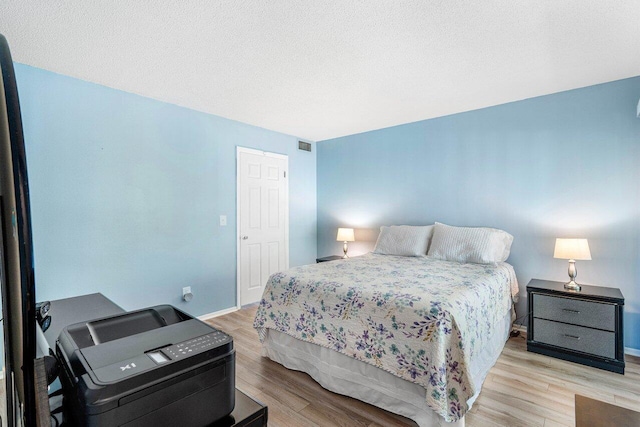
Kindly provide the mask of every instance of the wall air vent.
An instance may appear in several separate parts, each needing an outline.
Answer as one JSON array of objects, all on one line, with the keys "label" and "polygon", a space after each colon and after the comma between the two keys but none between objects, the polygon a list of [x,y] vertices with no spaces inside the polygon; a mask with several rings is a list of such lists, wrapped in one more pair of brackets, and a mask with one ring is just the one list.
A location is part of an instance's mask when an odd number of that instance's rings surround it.
[{"label": "wall air vent", "polygon": [[301,150],[311,152],[311,144],[306,142],[300,141],[298,141],[298,148]]}]

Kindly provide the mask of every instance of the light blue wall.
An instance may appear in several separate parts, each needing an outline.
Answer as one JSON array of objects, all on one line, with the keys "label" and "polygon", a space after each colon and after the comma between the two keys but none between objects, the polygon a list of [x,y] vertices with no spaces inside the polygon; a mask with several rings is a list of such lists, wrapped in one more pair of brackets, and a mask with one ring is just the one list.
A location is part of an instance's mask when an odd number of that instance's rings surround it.
[{"label": "light blue wall", "polygon": [[373,248],[378,226],[396,224],[428,224],[437,221],[463,226],[490,226],[506,230],[515,236],[510,261],[517,270],[522,298],[516,309],[521,314],[526,313],[526,285],[532,277],[562,281],[567,279],[567,261],[552,259],[555,237],[585,237],[589,239],[593,261],[577,261],[579,282],[619,287],[626,298],[625,315],[625,346],[640,349],[640,119],[636,118],[636,108],[640,94],[640,77],[619,81],[493,107],[326,141],[318,142],[318,256],[341,253],[341,244],[335,241],[337,226],[356,227],[356,242],[350,246],[355,254]]},{"label": "light blue wall", "polygon": [[[27,150],[30,183],[38,300],[56,299],[99,291],[126,309],[170,303],[198,316],[236,305],[236,146],[250,147],[289,155],[290,233],[290,262],[291,266],[314,262],[316,255],[316,154],[297,150],[297,138],[101,86],[15,63]],[[182,286],[191,286],[195,298],[188,304],[181,300]],[[228,227],[219,227],[219,215],[228,215]]]}]

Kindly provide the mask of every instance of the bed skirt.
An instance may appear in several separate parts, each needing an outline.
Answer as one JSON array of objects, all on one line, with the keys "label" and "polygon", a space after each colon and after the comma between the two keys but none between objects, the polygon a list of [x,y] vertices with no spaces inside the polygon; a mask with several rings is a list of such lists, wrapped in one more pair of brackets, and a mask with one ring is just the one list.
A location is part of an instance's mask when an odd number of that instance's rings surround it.
[{"label": "bed skirt", "polygon": [[[290,369],[305,372],[326,389],[336,393],[349,396],[416,421],[420,427],[465,427],[464,417],[457,422],[449,423],[430,409],[426,403],[426,390],[420,386],[402,379],[374,366],[357,360],[327,348],[299,340],[288,335],[272,329],[266,329],[266,335],[262,349],[262,355]],[[477,397],[488,371],[496,362],[509,336],[512,322],[512,310],[509,310],[498,325],[493,328],[495,332],[489,344],[471,363],[471,374],[478,391],[468,402],[470,408]]]}]

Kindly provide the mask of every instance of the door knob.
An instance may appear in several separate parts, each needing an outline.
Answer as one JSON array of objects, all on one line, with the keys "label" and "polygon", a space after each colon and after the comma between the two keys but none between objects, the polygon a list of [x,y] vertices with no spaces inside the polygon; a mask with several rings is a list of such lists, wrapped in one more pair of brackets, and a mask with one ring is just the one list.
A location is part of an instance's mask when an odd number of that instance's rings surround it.
[{"label": "door knob", "polygon": [[248,238],[248,236],[244,236],[243,235],[242,240],[247,240]]}]

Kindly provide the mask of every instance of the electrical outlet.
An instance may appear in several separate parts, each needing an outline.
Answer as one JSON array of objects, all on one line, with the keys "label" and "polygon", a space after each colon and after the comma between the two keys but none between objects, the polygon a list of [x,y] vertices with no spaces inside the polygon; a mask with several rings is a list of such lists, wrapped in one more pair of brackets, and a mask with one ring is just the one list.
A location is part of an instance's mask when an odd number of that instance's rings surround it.
[{"label": "electrical outlet", "polygon": [[183,294],[182,299],[186,302],[188,302],[192,300],[193,296],[190,285],[186,287],[183,287]]},{"label": "electrical outlet", "polygon": [[220,226],[227,226],[227,216],[225,215],[220,215]]}]

